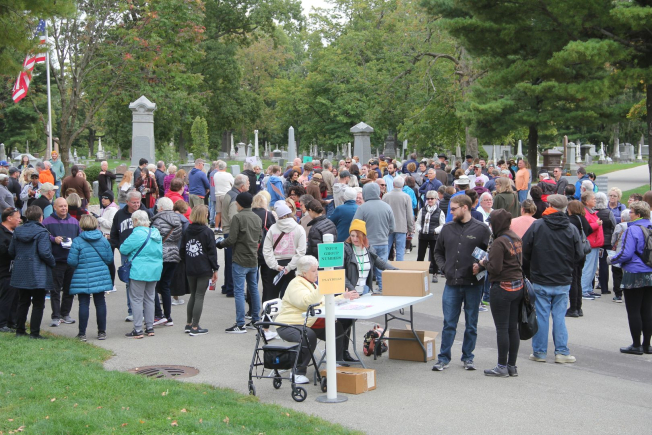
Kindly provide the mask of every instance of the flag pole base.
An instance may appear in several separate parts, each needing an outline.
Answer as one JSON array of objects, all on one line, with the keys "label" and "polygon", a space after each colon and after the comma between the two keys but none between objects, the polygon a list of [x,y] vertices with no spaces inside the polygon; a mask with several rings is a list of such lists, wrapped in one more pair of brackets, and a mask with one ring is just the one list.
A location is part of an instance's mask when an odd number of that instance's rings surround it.
[{"label": "flag pole base", "polygon": [[317,402],[324,403],[340,403],[345,402],[349,399],[346,396],[338,395],[334,398],[328,398],[327,394],[322,396],[318,396],[316,399]]}]

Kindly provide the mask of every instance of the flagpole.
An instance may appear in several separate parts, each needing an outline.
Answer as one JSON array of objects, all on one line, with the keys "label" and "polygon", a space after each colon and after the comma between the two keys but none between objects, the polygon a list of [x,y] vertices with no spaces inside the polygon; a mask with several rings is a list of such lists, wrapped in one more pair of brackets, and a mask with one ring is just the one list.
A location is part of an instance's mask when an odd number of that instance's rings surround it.
[{"label": "flagpole", "polygon": [[[46,158],[48,161],[51,157],[53,141],[51,110],[51,101],[50,78],[50,61],[49,50],[46,46],[46,70],[47,90],[47,94],[48,128],[48,138],[46,154]],[[46,45],[48,41],[48,31],[46,25],[45,31]]]}]

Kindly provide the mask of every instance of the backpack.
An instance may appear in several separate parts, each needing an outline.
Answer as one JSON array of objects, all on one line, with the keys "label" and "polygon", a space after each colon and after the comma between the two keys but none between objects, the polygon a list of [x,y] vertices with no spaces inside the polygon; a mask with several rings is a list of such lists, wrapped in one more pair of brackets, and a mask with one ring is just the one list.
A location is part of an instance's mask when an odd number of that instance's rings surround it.
[{"label": "backpack", "polygon": [[[363,351],[365,356],[371,356],[375,354],[376,356],[380,356],[388,350],[388,346],[386,340],[382,340],[382,343],[378,340],[381,336],[384,330],[378,325],[374,325],[373,329],[369,330],[364,336],[364,340]],[[378,348],[376,348],[376,344],[380,344]]]},{"label": "backpack", "polygon": [[645,227],[641,225],[637,225],[642,231],[645,241],[642,254],[636,253],[641,259],[647,267],[652,267],[652,226]]}]

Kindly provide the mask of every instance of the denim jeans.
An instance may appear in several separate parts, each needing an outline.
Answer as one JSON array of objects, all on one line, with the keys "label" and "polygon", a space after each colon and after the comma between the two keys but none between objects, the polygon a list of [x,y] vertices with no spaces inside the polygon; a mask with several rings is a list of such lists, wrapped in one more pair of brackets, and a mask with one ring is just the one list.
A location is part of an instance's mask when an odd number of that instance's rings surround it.
[{"label": "denim jeans", "polygon": [[[215,203],[216,205],[215,199],[213,199],[209,201],[209,224],[214,225],[215,223]],[[214,198],[214,195],[211,197]]]},{"label": "denim jeans", "polygon": [[490,302],[491,284],[489,281],[488,276],[485,276],[484,280],[482,281],[483,291],[482,297],[482,301],[486,302]]},{"label": "denim jeans", "polygon": [[466,326],[463,340],[462,351],[462,361],[469,361],[474,359],[473,351],[475,347],[477,336],[477,324],[478,320],[479,306],[482,296],[482,283],[471,285],[450,285],[446,284],[444,290],[442,297],[442,306],[444,318],[444,324],[441,341],[440,352],[437,360],[447,363],[451,361],[451,349],[455,339],[457,326],[462,307],[464,304],[465,322]]},{"label": "denim jeans", "polygon": [[[389,249],[388,245],[373,245],[374,250],[375,250],[377,255],[387,261],[389,253]],[[374,274],[379,288],[382,292],[382,272],[376,267],[374,267]]]},{"label": "denim jeans", "polygon": [[[128,315],[132,315],[133,314],[131,306],[130,293],[130,282],[126,282],[125,284],[126,288],[127,304],[128,308]],[[126,261],[128,261],[129,257],[122,254],[121,255],[121,259],[123,265]]]},{"label": "denim jeans", "polygon": [[[335,206],[334,201],[330,201],[332,202],[328,203],[325,209],[327,218],[331,219],[330,218],[333,213],[335,209]],[[333,200],[333,195],[327,195],[325,199],[326,200]]]},{"label": "denim jeans", "polygon": [[598,254],[599,248],[592,248],[590,253],[586,255],[585,262],[584,266],[582,270],[582,276],[581,281],[582,293],[592,293],[594,290],[592,285],[594,277],[598,263]]},{"label": "denim jeans", "polygon": [[388,253],[391,247],[395,241],[396,243],[396,261],[403,261],[405,252],[406,238],[407,234],[403,233],[391,232],[388,238]]},{"label": "denim jeans", "polygon": [[248,291],[251,296],[251,315],[254,322],[260,320],[260,298],[258,292],[258,267],[243,267],[234,262],[232,264],[234,293],[236,309],[236,324],[241,327],[245,325],[245,280],[246,282]]},{"label": "denim jeans", "polygon": [[522,190],[518,191],[518,197],[519,203],[521,203],[525,200],[527,199],[528,190]]},{"label": "denim jeans", "polygon": [[55,186],[59,187],[55,191],[55,197],[58,198],[61,196],[61,188],[62,182],[60,179],[56,181]]},{"label": "denim jeans", "polygon": [[[156,286],[155,301],[155,317],[165,317],[168,321],[172,321],[171,314],[171,291],[170,287],[178,263],[170,262],[164,262],[161,277]],[[163,309],[162,311],[160,302],[162,301]]]},{"label": "denim jeans", "polygon": [[[98,328],[98,332],[106,332],[106,321],[107,311],[105,297],[105,293],[103,292],[92,294],[94,304],[96,312],[96,316]],[[90,294],[78,294],[79,308],[79,334],[85,336],[89,318]]]},{"label": "denim jeans", "polygon": [[545,358],[547,353],[549,324],[550,317],[551,313],[553,322],[552,329],[553,340],[555,347],[555,354],[569,355],[570,352],[567,346],[568,334],[565,322],[565,316],[567,309],[570,287],[570,285],[554,286],[544,286],[532,283],[536,297],[535,305],[538,323],[538,333],[532,338],[533,354],[539,358]]}]

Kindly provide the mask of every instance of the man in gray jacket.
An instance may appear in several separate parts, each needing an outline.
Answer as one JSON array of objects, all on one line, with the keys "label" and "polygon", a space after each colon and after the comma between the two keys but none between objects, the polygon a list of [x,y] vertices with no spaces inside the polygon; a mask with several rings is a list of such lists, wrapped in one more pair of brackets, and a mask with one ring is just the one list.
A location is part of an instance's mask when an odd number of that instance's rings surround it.
[{"label": "man in gray jacket", "polygon": [[[391,207],[380,199],[380,188],[376,182],[369,182],[363,188],[363,198],[365,202],[358,208],[353,218],[365,221],[366,225],[369,244],[373,246],[378,256],[387,262],[389,251],[388,246],[389,234],[394,231],[395,225],[394,215]],[[382,293],[382,278],[381,271],[375,267],[374,272],[380,290]]]},{"label": "man in gray jacket", "polygon": [[404,257],[407,233],[412,233],[414,230],[414,218],[411,198],[406,193],[402,191],[404,184],[404,179],[399,174],[392,180],[393,188],[381,199],[391,207],[395,221],[394,230],[388,234],[388,251],[391,250],[391,246],[396,242],[396,261],[403,261]]}]

